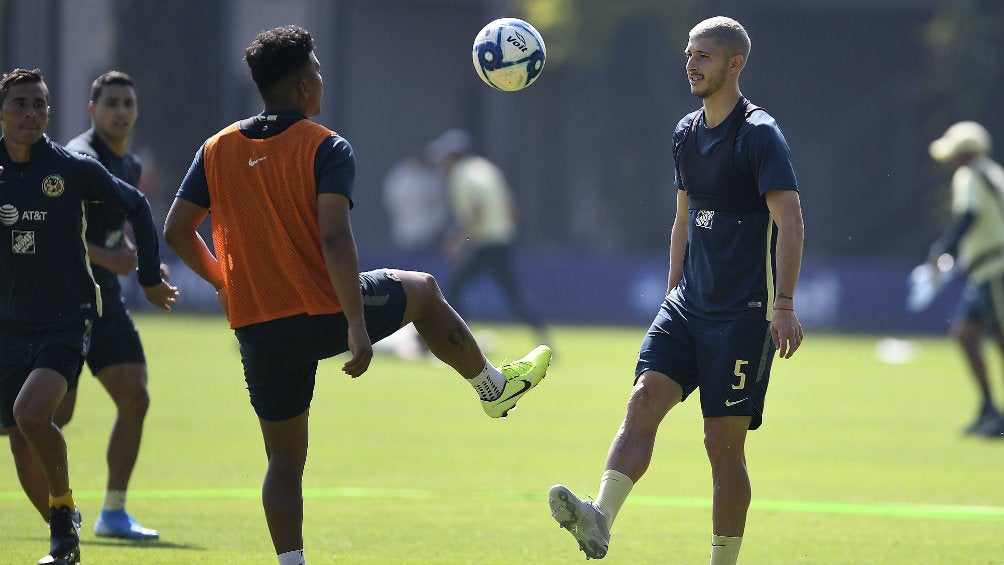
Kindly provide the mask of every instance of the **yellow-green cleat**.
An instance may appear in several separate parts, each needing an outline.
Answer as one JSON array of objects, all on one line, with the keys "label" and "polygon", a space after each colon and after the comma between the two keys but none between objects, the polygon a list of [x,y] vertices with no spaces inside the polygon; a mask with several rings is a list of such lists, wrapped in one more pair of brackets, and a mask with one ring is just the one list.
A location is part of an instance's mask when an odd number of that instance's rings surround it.
[{"label": "yellow-green cleat", "polygon": [[487,401],[482,399],[482,406],[487,415],[493,418],[503,418],[514,407],[519,399],[538,384],[545,376],[551,360],[551,349],[545,345],[540,345],[520,359],[504,365],[500,369],[506,380],[504,388],[498,399]]}]

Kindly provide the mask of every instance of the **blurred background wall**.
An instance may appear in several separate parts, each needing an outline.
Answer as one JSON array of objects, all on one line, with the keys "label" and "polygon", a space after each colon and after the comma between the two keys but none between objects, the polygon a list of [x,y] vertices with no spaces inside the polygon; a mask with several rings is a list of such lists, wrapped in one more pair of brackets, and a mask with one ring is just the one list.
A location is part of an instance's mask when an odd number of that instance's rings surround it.
[{"label": "blurred background wall", "polygon": [[[671,132],[679,118],[700,105],[687,89],[683,53],[689,28],[702,19],[721,14],[739,19],[751,34],[753,50],[740,82],[744,94],[776,116],[792,148],[806,220],[805,266],[796,299],[803,323],[818,329],[873,331],[943,331],[950,311],[952,288],[924,314],[908,314],[903,307],[908,269],[925,258],[928,245],[948,222],[948,171],[937,169],[927,156],[927,144],[957,120],[981,121],[1004,144],[1004,2],[989,0],[617,0],[171,0],[0,0],[0,68],[41,67],[53,94],[49,136],[63,143],[90,125],[85,108],[91,79],[112,67],[132,74],[138,82],[140,116],[131,144],[145,162],[143,186],[161,220],[200,143],[226,125],[262,109],[242,59],[243,49],[261,29],[295,22],[313,32],[325,82],[325,101],[317,120],[349,138],[357,154],[358,172],[353,220],[364,268],[390,265],[427,270],[447,280],[450,266],[441,255],[397,251],[391,242],[380,189],[388,169],[446,129],[461,126],[476,136],[477,150],[503,167],[518,197],[522,222],[520,270],[533,281],[534,300],[549,320],[579,323],[648,323],[665,291],[668,237],[676,200],[672,184]],[[487,21],[504,16],[524,17],[541,31],[549,51],[542,77],[526,91],[500,94],[481,83],[471,66],[470,49],[475,34]],[[178,267],[184,307],[212,307],[207,288]],[[484,287],[464,309],[476,317],[505,317],[492,288]]]}]

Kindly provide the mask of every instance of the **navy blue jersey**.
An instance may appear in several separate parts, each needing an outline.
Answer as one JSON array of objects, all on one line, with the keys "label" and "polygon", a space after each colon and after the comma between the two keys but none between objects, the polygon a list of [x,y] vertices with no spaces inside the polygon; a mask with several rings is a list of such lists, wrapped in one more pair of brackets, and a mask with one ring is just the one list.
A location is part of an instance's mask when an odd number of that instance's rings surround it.
[{"label": "navy blue jersey", "polygon": [[787,143],[777,123],[767,112],[748,104],[748,100],[741,98],[732,112],[722,123],[710,129],[705,126],[703,109],[689,114],[678,123],[674,134],[675,184],[678,190],[687,190],[689,209],[688,240],[681,281],[668,297],[684,310],[700,317],[713,320],[744,319],[769,319],[768,307],[774,296],[774,256],[776,241],[776,227],[770,217],[764,197],[769,190],[799,190]]},{"label": "navy blue jersey", "polygon": [[[67,148],[97,159],[111,174],[137,188],[142,173],[141,162],[135,154],[128,152],[121,157],[114,153],[91,129],[76,137],[66,144]],[[126,217],[123,212],[105,204],[95,202],[87,204],[87,224],[86,241],[108,249],[117,249],[123,246],[125,237],[124,224]],[[91,263],[94,278],[108,298],[121,292],[121,286],[117,274],[99,265]]]},{"label": "navy blue jersey", "polygon": [[17,328],[43,328],[98,316],[100,312],[100,295],[88,263],[84,236],[86,225],[85,203],[89,201],[103,202],[125,213],[134,230],[139,257],[139,283],[144,286],[153,286],[161,282],[158,237],[149,205],[143,194],[111,174],[96,160],[67,149],[45,136],[31,148],[29,162],[14,163],[0,142],[0,166],[5,167],[0,179],[0,324]]},{"label": "navy blue jersey", "polygon": [[[314,167],[318,193],[335,193],[344,195],[351,200],[355,175],[355,161],[351,146],[347,140],[337,135],[331,135],[317,149]],[[281,112],[256,115],[241,121],[238,126],[241,133],[252,139],[263,139],[279,134],[297,121],[306,118],[303,114],[292,112]],[[200,147],[178,191],[177,196],[204,208],[211,209],[209,192],[204,165],[203,147]]]}]

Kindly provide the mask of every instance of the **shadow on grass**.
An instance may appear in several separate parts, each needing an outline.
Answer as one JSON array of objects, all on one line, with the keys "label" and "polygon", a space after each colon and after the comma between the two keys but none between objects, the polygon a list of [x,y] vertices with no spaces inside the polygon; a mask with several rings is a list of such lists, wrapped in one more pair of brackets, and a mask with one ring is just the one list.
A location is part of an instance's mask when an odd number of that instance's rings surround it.
[{"label": "shadow on grass", "polygon": [[[204,551],[205,547],[197,545],[171,542],[163,539],[153,540],[132,540],[108,538],[81,538],[81,545],[82,549],[89,547],[114,547],[129,548],[158,549]],[[14,541],[37,542],[41,546],[48,546],[49,536],[27,535],[13,535],[6,538]]]}]

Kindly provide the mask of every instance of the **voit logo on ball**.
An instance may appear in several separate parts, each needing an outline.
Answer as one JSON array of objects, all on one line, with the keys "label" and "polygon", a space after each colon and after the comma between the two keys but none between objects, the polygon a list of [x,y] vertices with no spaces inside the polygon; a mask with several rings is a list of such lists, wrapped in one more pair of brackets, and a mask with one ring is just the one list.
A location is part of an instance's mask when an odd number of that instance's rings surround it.
[{"label": "voit logo on ball", "polygon": [[12,226],[18,221],[19,213],[18,209],[14,206],[10,204],[0,205],[0,223],[6,226]]}]

